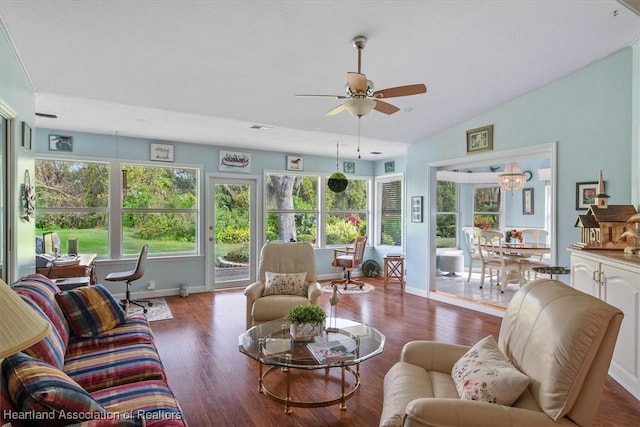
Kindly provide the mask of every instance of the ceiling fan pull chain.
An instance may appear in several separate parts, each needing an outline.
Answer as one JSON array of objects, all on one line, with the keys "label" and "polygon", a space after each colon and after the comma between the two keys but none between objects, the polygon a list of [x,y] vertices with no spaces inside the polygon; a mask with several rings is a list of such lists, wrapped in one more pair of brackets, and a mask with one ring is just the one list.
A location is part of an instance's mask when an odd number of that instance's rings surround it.
[{"label": "ceiling fan pull chain", "polygon": [[358,129],[357,127],[358,133],[358,145],[357,147],[358,159],[361,159],[360,148],[360,134],[361,136],[360,127],[360,123],[361,117],[358,117]]}]

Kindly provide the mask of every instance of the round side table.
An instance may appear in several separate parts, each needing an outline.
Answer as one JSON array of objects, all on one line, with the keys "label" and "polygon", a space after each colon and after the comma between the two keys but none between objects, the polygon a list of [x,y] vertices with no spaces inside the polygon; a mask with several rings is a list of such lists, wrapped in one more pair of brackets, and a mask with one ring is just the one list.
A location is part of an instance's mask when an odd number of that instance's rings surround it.
[{"label": "round side table", "polygon": [[440,267],[441,271],[448,273],[444,276],[451,277],[456,277],[459,275],[455,273],[459,271],[464,271],[464,259],[462,254],[456,253],[452,254],[445,253],[440,255]]},{"label": "round side table", "polygon": [[531,269],[537,273],[545,274],[549,274],[552,280],[554,273],[556,276],[569,274],[572,272],[568,268],[561,266],[546,266],[544,267],[534,267]]}]

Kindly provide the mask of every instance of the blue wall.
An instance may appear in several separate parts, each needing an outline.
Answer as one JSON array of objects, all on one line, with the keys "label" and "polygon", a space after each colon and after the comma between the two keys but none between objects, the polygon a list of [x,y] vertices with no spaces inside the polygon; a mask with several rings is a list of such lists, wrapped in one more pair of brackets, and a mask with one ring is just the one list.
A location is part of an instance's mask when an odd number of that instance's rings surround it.
[{"label": "blue wall", "polygon": [[22,205],[19,201],[26,171],[33,177],[34,160],[32,151],[22,146],[22,122],[25,121],[33,130],[35,114],[35,91],[32,86],[1,20],[0,21],[0,96],[5,112],[12,119],[10,140],[8,142],[8,158],[6,164],[0,164],[1,169],[7,168],[9,178],[5,186],[8,204],[1,214],[0,219],[8,221],[8,228],[3,235],[4,239],[10,240],[10,250],[15,256],[15,261],[4,267],[8,270],[7,281],[11,282],[20,277],[35,271],[35,262],[32,243],[35,236],[33,221],[29,222],[23,219]]},{"label": "blue wall", "polygon": [[[574,204],[576,182],[596,181],[599,170],[603,169],[611,204],[640,203],[640,76],[640,41],[631,48],[625,49],[541,88],[419,142],[410,148],[407,158],[394,159],[396,172],[404,172],[406,177],[405,194],[427,196],[435,178],[428,176],[428,163],[465,156],[465,131],[489,124],[495,125],[494,150],[498,151],[557,141],[558,168],[557,198],[558,263],[568,265],[570,255],[563,249],[578,239],[578,232],[573,225],[577,213]],[[34,128],[35,94],[4,29],[0,23],[0,98],[17,113],[11,143],[13,154],[9,161],[15,179],[10,183],[9,204],[5,212],[12,217],[10,228],[15,239],[12,245],[17,261],[13,279],[34,270],[33,247],[34,223],[19,220],[20,210],[18,199],[24,171],[28,169],[33,177],[33,152],[21,147],[19,141],[22,119]],[[148,160],[149,140],[120,137],[117,152],[113,135],[91,135],[65,131],[74,137],[74,154],[95,158],[120,158],[130,160]],[[406,257],[408,290],[417,293],[425,293],[429,276],[429,223],[412,223],[406,213]],[[225,147],[208,147],[172,141],[161,141],[176,144],[176,163],[200,165],[205,172],[217,172],[218,150]],[[241,150],[252,153],[253,167],[250,174],[260,176],[265,169],[281,170],[285,168],[285,153],[254,152],[250,150]],[[305,157],[305,171],[332,172],[335,166],[333,156],[313,158]],[[177,269],[166,266],[159,273],[170,272],[172,281],[185,270],[197,271],[195,279],[204,280],[204,260]],[[384,160],[375,163],[357,162],[356,169],[358,175],[384,175]],[[37,152],[50,154],[45,141],[48,130],[38,129],[34,132]],[[319,267],[324,268],[330,256],[326,250],[318,261]],[[536,207],[542,193],[536,189]]]},{"label": "blue wall", "polygon": [[[574,73],[415,144],[409,149],[406,171],[408,194],[429,196],[429,188],[435,188],[427,168],[430,163],[464,157],[466,149],[465,139],[466,130],[494,124],[494,151],[514,149],[557,141],[557,216],[556,220],[558,253],[557,262],[561,265],[569,265],[569,254],[565,249],[579,239],[578,229],[574,228],[574,222],[579,212],[575,210],[575,182],[596,181],[600,170],[604,173],[611,204],[638,204],[638,199],[632,199],[631,180],[632,166],[637,168],[637,160],[631,159],[632,132],[632,98],[633,80],[639,78],[632,76],[634,49],[627,48]],[[429,259],[430,232],[428,223],[412,223],[407,219],[407,234],[412,237],[407,242],[406,255],[408,289],[414,293],[426,294],[431,270]]]},{"label": "blue wall", "polygon": [[[146,163],[152,163],[149,159],[151,142],[170,144],[174,144],[174,165],[201,167],[200,199],[204,208],[206,187],[205,182],[205,174],[225,174],[219,170],[219,150],[225,150],[251,153],[251,169],[247,177],[257,177],[261,183],[265,171],[286,170],[286,153],[269,152],[168,141],[164,141],[109,135],[39,128],[35,131],[34,144],[37,155],[58,158],[77,158],[108,161],[128,161]],[[177,290],[182,282],[192,286],[201,286],[206,283],[205,270],[204,244],[207,240],[209,231],[204,228],[206,209],[202,208],[201,215],[200,256],[159,258],[149,257],[144,281],[155,280],[157,290]],[[304,155],[304,171],[328,174],[335,172],[335,157],[327,157]],[[133,260],[129,258],[124,260],[98,260],[96,268],[99,282],[103,283],[104,277],[110,272],[123,270],[131,267]],[[49,150],[48,139],[49,134],[64,135],[73,137],[73,153],[68,153]],[[332,249],[317,249],[316,254],[319,275],[335,275],[337,270],[331,266]],[[349,159],[356,162],[356,176],[372,177],[375,162]],[[106,284],[113,292],[121,293],[123,288],[119,285]],[[373,248],[369,248],[366,257],[375,256]],[[258,209],[258,221],[262,221],[262,209]],[[262,237],[259,238],[258,249],[262,244]],[[263,188],[257,188],[260,193]]]}]

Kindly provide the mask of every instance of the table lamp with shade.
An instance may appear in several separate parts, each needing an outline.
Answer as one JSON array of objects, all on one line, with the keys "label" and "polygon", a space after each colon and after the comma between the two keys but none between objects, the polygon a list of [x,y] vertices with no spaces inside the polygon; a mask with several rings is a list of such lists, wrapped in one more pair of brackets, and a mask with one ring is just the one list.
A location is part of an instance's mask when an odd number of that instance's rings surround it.
[{"label": "table lamp with shade", "polygon": [[24,302],[21,297],[8,286],[4,281],[0,280],[0,362],[5,358],[26,349],[43,339],[50,332],[50,323],[46,321]]}]

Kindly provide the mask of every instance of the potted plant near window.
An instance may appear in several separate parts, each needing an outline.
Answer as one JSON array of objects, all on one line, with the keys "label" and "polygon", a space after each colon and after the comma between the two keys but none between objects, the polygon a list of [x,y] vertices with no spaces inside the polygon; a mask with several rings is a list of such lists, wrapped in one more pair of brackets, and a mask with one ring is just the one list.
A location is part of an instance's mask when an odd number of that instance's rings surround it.
[{"label": "potted plant near window", "polygon": [[290,332],[291,336],[294,341],[309,341],[315,336],[320,336],[323,332],[326,315],[325,311],[319,306],[311,304],[305,305],[298,305],[291,308],[285,316],[285,320],[290,323]]}]

